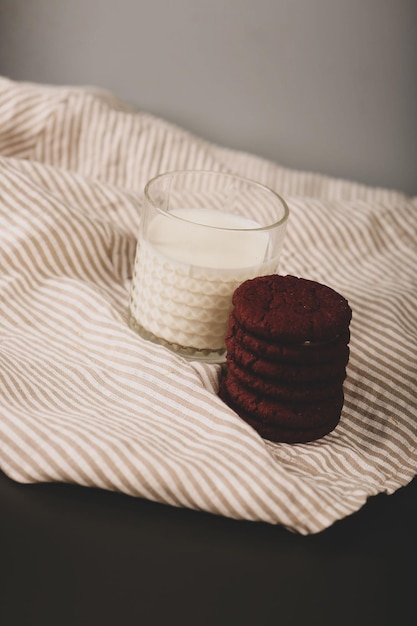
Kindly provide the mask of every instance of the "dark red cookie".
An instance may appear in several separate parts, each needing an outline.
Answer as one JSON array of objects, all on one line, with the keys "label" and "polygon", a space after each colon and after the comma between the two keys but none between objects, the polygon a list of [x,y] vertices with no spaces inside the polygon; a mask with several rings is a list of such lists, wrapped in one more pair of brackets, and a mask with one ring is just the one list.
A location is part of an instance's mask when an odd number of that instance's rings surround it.
[{"label": "dark red cookie", "polygon": [[342,386],[338,396],[331,399],[309,404],[301,404],[287,403],[269,398],[242,386],[232,377],[226,375],[222,379],[220,386],[224,397],[224,390],[238,411],[240,410],[254,422],[281,428],[296,430],[306,430],[315,429],[334,422],[340,416],[343,405],[344,396]]},{"label": "dark red cookie", "polygon": [[236,289],[233,295],[234,314],[239,323],[248,331],[260,337],[290,343],[296,343],[332,340],[336,337],[346,333],[350,323],[352,312],[347,300],[333,289],[317,282],[289,275],[283,276],[274,274],[247,280]]},{"label": "dark red cookie", "polygon": [[280,428],[265,424],[256,423],[251,420],[250,416],[245,417],[241,416],[262,438],[275,442],[288,443],[292,444],[299,443],[306,443],[320,439],[328,434],[336,428],[340,420],[339,416],[332,422],[316,428],[295,431],[283,428]]},{"label": "dark red cookie", "polygon": [[292,444],[297,443],[306,443],[320,439],[331,432],[339,424],[341,412],[335,411],[333,417],[329,422],[320,424],[316,426],[301,428],[296,429],[278,425],[274,423],[262,422],[253,417],[253,414],[236,405],[229,396],[223,380],[220,385],[220,398],[259,434],[262,438],[275,442],[279,442]]},{"label": "dark red cookie", "polygon": [[243,369],[258,377],[265,378],[279,382],[284,382],[294,384],[308,382],[326,381],[336,377],[345,377],[346,373],[346,367],[349,357],[349,349],[346,345],[337,360],[321,363],[301,364],[276,362],[266,360],[250,352],[241,344],[229,340],[226,341],[227,351],[227,362],[234,362]]},{"label": "dark red cookie", "polygon": [[238,366],[235,362],[228,362],[227,367],[227,377],[233,379],[240,385],[266,397],[273,398],[285,403],[293,404],[300,404],[315,403],[340,397],[340,390],[345,378],[345,374],[325,381],[320,381],[313,383],[304,383],[290,384],[264,378],[254,375]]},{"label": "dark red cookie", "polygon": [[348,329],[338,337],[328,341],[297,343],[284,343],[276,341],[267,340],[257,336],[247,331],[241,326],[232,311],[229,317],[228,329],[226,336],[226,345],[230,346],[235,342],[241,344],[247,351],[267,360],[284,362],[286,363],[319,364],[338,359],[342,354],[346,354],[347,350],[346,347],[350,339],[350,333]]}]

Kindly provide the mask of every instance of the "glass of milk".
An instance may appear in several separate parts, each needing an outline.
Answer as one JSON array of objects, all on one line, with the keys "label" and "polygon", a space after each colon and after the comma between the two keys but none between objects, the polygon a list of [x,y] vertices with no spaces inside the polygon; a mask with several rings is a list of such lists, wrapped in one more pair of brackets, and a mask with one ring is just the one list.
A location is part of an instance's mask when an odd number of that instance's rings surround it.
[{"label": "glass of milk", "polygon": [[144,202],[130,294],[129,313],[129,325],[144,338],[160,344],[189,359],[221,363],[225,358],[225,337],[233,292],[246,279],[277,272],[279,259],[289,213],[285,200],[269,188],[254,181],[230,174],[211,171],[185,170],[161,174],[148,182],[144,191]]}]

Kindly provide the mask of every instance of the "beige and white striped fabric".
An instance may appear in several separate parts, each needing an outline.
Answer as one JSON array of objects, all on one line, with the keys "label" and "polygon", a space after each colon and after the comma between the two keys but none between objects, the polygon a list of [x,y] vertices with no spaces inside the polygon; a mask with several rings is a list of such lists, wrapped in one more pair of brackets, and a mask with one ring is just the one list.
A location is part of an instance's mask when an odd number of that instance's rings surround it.
[{"label": "beige and white striped fabric", "polygon": [[[208,511],[218,515],[282,525],[301,534],[316,533],[360,508],[369,497],[380,492],[391,493],[408,483],[417,472],[417,201],[399,193],[286,169],[271,162],[213,145],[150,114],[134,111],[109,94],[93,89],[42,86],[0,79],[0,469],[19,482],[61,481],[113,490],[177,506]],[[214,169],[237,173],[270,185],[286,198],[291,210],[280,270],[326,283],[347,297],[353,310],[351,350],[341,423],[332,434],[311,444],[273,444],[263,440],[217,397],[218,366],[185,361],[135,335],[127,324],[128,294],[145,181],[159,172],[184,168]]]}]

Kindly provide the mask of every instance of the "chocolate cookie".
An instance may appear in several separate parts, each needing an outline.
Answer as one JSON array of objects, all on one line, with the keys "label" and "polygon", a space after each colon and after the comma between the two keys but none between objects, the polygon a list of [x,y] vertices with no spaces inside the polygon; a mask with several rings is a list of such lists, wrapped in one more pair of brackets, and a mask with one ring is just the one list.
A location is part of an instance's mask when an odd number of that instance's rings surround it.
[{"label": "chocolate cookie", "polygon": [[331,288],[313,281],[292,276],[269,275],[248,280],[236,289],[232,299],[233,307],[226,336],[226,370],[220,381],[219,396],[262,436],[271,440],[291,443],[313,441],[331,432],[339,422],[344,400],[343,387],[349,355],[350,323],[352,312],[346,299]]},{"label": "chocolate cookie", "polygon": [[338,424],[340,418],[338,416],[333,422],[315,428],[307,429],[291,430],[272,426],[268,424],[262,424],[254,422],[249,415],[246,417],[241,417],[263,438],[275,442],[288,443],[292,444],[299,443],[306,443],[320,439],[328,434],[335,429]]},{"label": "chocolate cookie", "polygon": [[232,298],[235,318],[245,329],[257,336],[270,340],[276,340],[286,343],[302,343],[308,341],[313,342],[331,340],[347,331],[351,319],[352,311],[346,299],[330,287],[314,281],[289,275],[269,275],[247,280],[236,289]]},{"label": "chocolate cookie", "polygon": [[341,386],[338,396],[328,400],[323,400],[315,403],[303,404],[288,403],[269,398],[242,386],[234,379],[226,375],[222,381],[221,385],[227,392],[228,397],[232,400],[235,406],[241,409],[251,416],[254,421],[291,429],[311,429],[331,422],[340,415],[343,404],[343,390]]},{"label": "chocolate cookie", "polygon": [[311,383],[300,383],[290,384],[259,377],[238,366],[235,362],[228,362],[227,369],[227,378],[234,379],[236,383],[265,397],[273,398],[285,403],[292,404],[299,404],[316,403],[324,400],[337,399],[340,395],[340,390],[346,375],[344,374],[328,380]]},{"label": "chocolate cookie", "polygon": [[338,359],[342,354],[346,354],[346,347],[350,339],[350,333],[348,329],[337,337],[332,340],[316,342],[290,343],[284,343],[277,341],[267,340],[247,331],[237,320],[233,310],[229,317],[228,328],[226,336],[226,345],[231,346],[234,342],[242,345],[247,351],[267,360],[284,362],[287,363],[319,364]]},{"label": "chocolate cookie", "polygon": [[241,344],[230,339],[226,341],[227,351],[227,362],[234,362],[243,369],[245,369],[253,375],[275,381],[280,382],[286,382],[294,384],[304,382],[308,382],[325,381],[337,377],[344,377],[346,374],[346,367],[349,357],[349,347],[345,345],[337,359],[323,363],[311,363],[305,364],[301,361],[300,364],[268,361],[250,352]]},{"label": "chocolate cookie", "polygon": [[262,437],[274,442],[291,443],[305,443],[317,440],[330,433],[339,424],[341,411],[336,409],[330,414],[328,422],[321,422],[316,425],[303,425],[297,428],[291,428],[284,425],[280,425],[276,422],[259,420],[257,415],[251,409],[247,410],[243,407],[237,405],[229,395],[225,385],[225,381],[221,381],[219,394],[225,403],[229,406]]}]

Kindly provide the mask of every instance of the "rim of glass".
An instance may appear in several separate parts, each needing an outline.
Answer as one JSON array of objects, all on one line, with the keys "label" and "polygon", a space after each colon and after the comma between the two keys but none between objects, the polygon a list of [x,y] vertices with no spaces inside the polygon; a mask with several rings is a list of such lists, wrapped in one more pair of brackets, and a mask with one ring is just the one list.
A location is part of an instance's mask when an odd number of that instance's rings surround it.
[{"label": "rim of glass", "polygon": [[[268,186],[253,179],[230,173],[212,170],[174,170],[161,173],[153,177],[147,182],[144,188],[144,194],[147,200],[158,212],[175,221],[180,221],[216,230],[233,231],[265,231],[274,229],[283,224],[288,220],[289,214],[289,208],[287,203],[283,197]],[[220,176],[226,178],[233,179],[255,187],[269,194],[279,201],[284,211],[283,216],[278,220],[267,225],[254,227],[228,227],[203,224],[179,215],[175,215],[163,208],[153,200],[149,192],[151,186],[159,180],[166,177],[178,175],[179,174],[191,174]]]}]

